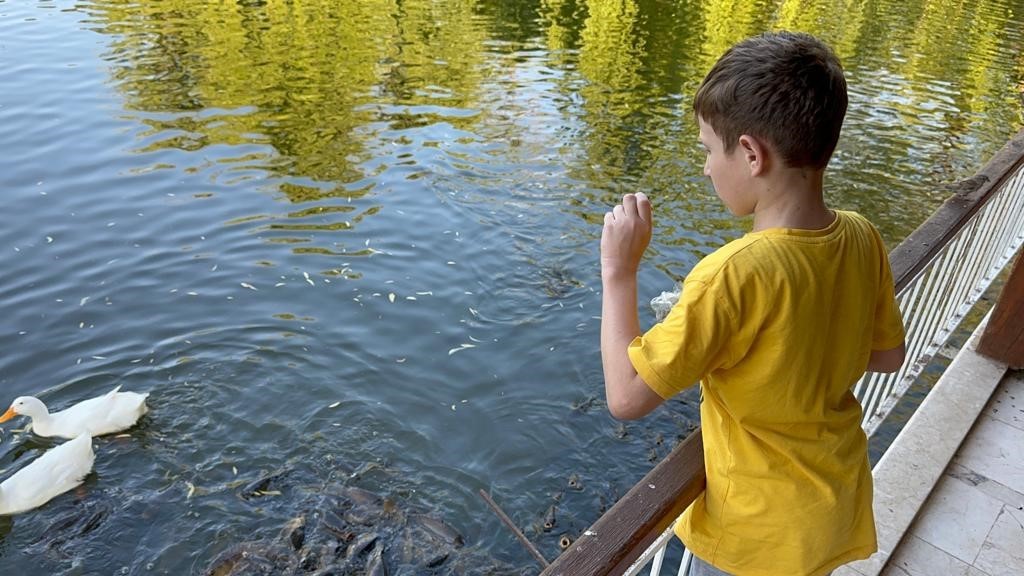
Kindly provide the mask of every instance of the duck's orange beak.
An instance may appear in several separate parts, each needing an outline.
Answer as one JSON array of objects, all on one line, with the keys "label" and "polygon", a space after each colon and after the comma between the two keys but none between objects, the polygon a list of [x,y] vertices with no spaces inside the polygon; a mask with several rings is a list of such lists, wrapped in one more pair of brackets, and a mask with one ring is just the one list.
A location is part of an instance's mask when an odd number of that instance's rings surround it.
[{"label": "duck's orange beak", "polygon": [[18,415],[14,410],[12,405],[0,418],[0,423],[2,423],[12,419]]}]

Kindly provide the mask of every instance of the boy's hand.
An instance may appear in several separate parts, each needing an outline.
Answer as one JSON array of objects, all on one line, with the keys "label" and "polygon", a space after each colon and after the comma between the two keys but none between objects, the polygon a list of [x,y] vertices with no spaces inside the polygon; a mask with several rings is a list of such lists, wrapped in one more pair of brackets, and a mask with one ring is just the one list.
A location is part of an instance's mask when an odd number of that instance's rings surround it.
[{"label": "boy's hand", "polygon": [[605,214],[600,247],[602,277],[607,278],[625,275],[635,275],[644,252],[650,241],[652,233],[652,209],[649,199],[642,193],[624,195],[621,205],[615,206],[613,210]]},{"label": "boy's hand", "polygon": [[602,296],[601,339],[602,362],[607,402],[611,414],[617,419],[632,419],[644,416],[660,404],[662,400],[637,373],[628,355],[629,345],[640,333],[637,304],[637,272],[640,261],[652,235],[652,210],[650,202],[644,194],[625,194],[621,204],[605,215],[601,240]]}]

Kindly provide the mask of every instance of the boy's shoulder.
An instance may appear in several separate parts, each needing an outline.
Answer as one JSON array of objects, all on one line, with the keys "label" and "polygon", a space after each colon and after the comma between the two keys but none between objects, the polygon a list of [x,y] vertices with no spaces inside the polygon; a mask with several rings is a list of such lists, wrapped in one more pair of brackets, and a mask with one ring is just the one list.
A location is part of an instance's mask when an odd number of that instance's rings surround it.
[{"label": "boy's shoulder", "polygon": [[852,234],[863,238],[870,237],[870,241],[882,247],[881,238],[874,226],[868,219],[856,212],[851,211],[835,210],[837,221],[826,231],[807,231],[803,233],[772,231],[749,233],[724,245],[701,259],[686,277],[685,283],[698,282],[709,285],[715,282],[724,273],[745,275],[770,263],[775,255],[796,245],[807,243],[816,243],[828,240],[841,235]]},{"label": "boy's shoulder", "polygon": [[729,268],[735,268],[737,264],[752,256],[756,257],[754,253],[759,252],[764,248],[764,237],[748,234],[729,242],[702,258],[686,276],[684,283],[700,282],[706,285],[714,283],[719,277],[724,272]]}]

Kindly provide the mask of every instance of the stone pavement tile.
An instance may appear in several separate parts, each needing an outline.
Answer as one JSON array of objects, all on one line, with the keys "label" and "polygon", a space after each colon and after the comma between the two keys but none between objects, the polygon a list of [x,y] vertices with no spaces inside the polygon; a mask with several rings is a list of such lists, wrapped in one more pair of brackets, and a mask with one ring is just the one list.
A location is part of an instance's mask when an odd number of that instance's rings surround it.
[{"label": "stone pavement tile", "polygon": [[849,565],[844,565],[834,570],[831,574],[831,576],[865,576],[862,572],[856,570]]},{"label": "stone pavement tile", "polygon": [[947,470],[946,474],[978,489],[989,496],[996,499],[1013,508],[1024,509],[1024,495],[967,468],[958,462],[952,462]]},{"label": "stone pavement tile", "polygon": [[978,420],[970,435],[961,447],[955,462],[971,470],[1018,492],[1024,493],[1024,431],[986,416],[982,416]]},{"label": "stone pavement tile", "polygon": [[855,561],[840,567],[833,571],[832,576],[877,576],[884,567],[889,557],[889,552],[879,551],[867,559]]},{"label": "stone pavement tile", "polygon": [[979,555],[973,565],[983,570],[991,576],[1021,576],[1024,572],[1024,512],[1006,505],[987,538]]},{"label": "stone pavement tile", "polygon": [[897,569],[901,570],[908,576],[970,576],[972,570],[970,565],[938,549],[913,535],[908,535],[903,542],[887,566],[887,570],[891,567],[894,571],[887,574],[894,576],[903,576]]},{"label": "stone pavement tile", "polygon": [[975,487],[949,476],[944,476],[936,486],[911,529],[910,533],[971,565],[981,550],[986,538],[1004,506],[1002,502],[987,495]]},{"label": "stone pavement tile", "polygon": [[1018,371],[1007,373],[999,387],[990,400],[983,413],[988,416],[1020,429],[1024,431],[1024,371]]}]

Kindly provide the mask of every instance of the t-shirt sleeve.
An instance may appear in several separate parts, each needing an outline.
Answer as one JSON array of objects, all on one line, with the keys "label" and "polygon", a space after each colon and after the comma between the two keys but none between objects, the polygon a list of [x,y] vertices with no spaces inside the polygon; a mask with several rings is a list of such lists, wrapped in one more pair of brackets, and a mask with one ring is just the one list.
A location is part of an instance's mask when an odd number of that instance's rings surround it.
[{"label": "t-shirt sleeve", "polygon": [[735,324],[732,313],[719,296],[701,281],[686,282],[678,302],[662,322],[654,326],[642,336],[635,338],[628,348],[629,357],[636,371],[649,387],[662,397],[666,399],[694,384],[705,374],[720,365],[725,360],[728,337]]},{"label": "t-shirt sleeve", "polygon": [[881,254],[881,275],[875,309],[875,319],[872,337],[871,350],[888,350],[897,347],[904,342],[905,333],[901,314],[895,296],[895,289],[890,264],[880,237],[877,240]]}]

